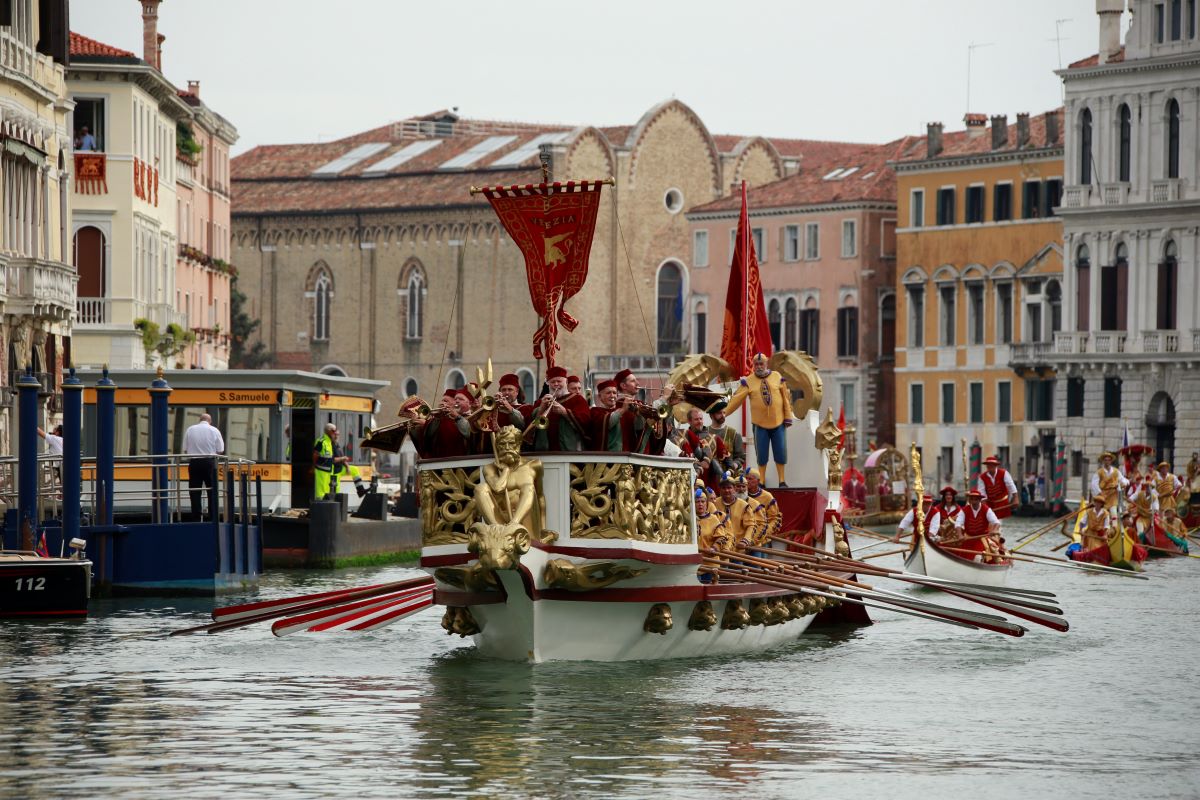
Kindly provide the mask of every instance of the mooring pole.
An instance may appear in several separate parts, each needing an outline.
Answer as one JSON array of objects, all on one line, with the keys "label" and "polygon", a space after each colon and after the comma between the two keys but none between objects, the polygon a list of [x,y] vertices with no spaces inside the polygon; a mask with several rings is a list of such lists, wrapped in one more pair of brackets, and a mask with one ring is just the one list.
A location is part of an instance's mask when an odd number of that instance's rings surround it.
[{"label": "mooring pole", "polygon": [[107,365],[102,370],[102,376],[96,387],[97,427],[97,448],[95,485],[98,510],[98,520],[100,525],[111,526],[114,520],[115,430],[115,392],[117,385],[110,379]]},{"label": "mooring pole", "polygon": [[39,525],[38,512],[37,414],[38,398],[41,387],[40,381],[33,375],[32,366],[27,366],[26,371],[16,382],[19,395],[18,428],[18,515],[19,549],[28,551],[35,549]]},{"label": "mooring pole", "polygon": [[151,452],[153,465],[152,470],[152,518],[155,523],[164,523],[170,520],[169,508],[168,453],[168,402],[171,389],[164,377],[161,365],[149,389],[151,400]]},{"label": "mooring pole", "polygon": [[83,384],[76,375],[73,366],[67,378],[62,382],[63,398],[63,447],[62,470],[63,506],[62,546],[64,547],[80,535],[81,513],[81,489],[82,475],[81,468],[82,396]]}]

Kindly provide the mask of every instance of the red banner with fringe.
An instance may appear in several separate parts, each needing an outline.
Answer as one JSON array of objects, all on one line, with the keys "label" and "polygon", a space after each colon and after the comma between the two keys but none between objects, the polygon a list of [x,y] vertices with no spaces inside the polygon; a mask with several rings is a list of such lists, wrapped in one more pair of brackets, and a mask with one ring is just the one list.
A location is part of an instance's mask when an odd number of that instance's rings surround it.
[{"label": "red banner with fringe", "polygon": [[102,153],[81,153],[74,153],[76,191],[82,194],[106,194],[108,190],[106,179],[106,156]]},{"label": "red banner with fringe", "polygon": [[587,277],[589,255],[595,228],[603,181],[571,181],[486,188],[480,190],[488,200],[504,227],[524,256],[532,305],[542,321],[533,338],[533,354],[536,359],[545,358],[548,367],[554,367],[559,327],[572,332],[579,322],[565,310],[565,303],[581,290]]}]

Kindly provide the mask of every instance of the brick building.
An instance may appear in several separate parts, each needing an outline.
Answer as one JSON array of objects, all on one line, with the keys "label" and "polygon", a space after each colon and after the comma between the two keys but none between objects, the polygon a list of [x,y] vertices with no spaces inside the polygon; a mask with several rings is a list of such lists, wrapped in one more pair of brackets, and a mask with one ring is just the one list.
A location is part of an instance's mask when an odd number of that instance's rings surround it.
[{"label": "brick building", "polygon": [[447,111],[404,120],[331,143],[260,146],[232,160],[234,261],[239,271],[239,288],[250,297],[250,316],[263,320],[260,333],[277,366],[391,380],[393,386],[381,396],[387,415],[407,393],[434,398],[446,387],[463,383],[490,354],[497,372],[519,371],[529,393],[542,382],[530,350],[536,322],[530,303],[522,258],[482,197],[468,194],[469,186],[539,182],[539,147],[549,150],[554,180],[616,178],[616,187],[605,189],[592,248],[587,286],[567,307],[581,322],[576,332],[562,335],[559,361],[576,370],[606,370],[639,354],[653,364],[660,353],[667,364],[688,350],[688,330],[675,306],[688,294],[692,271],[692,236],[684,210],[718,199],[743,178],[753,186],[777,180],[824,143],[713,135],[690,108],[674,99],[649,109],[635,125],[600,128],[477,121]]}]

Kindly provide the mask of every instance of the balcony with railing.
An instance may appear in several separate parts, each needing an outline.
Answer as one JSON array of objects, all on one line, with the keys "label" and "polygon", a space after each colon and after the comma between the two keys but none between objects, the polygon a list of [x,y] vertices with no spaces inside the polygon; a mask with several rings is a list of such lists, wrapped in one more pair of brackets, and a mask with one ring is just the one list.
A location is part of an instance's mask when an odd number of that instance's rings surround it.
[{"label": "balcony with railing", "polygon": [[1054,347],[1054,353],[1061,355],[1070,355],[1086,353],[1089,337],[1089,333],[1085,332],[1059,332],[1055,334]]},{"label": "balcony with railing", "polygon": [[9,314],[60,320],[67,319],[74,310],[77,276],[73,268],[60,262],[17,256],[0,256],[0,263],[3,267],[4,277],[4,287],[7,294],[5,311]]},{"label": "balcony with railing", "polygon": [[1141,336],[1141,353],[1178,353],[1180,349],[1180,334],[1176,331],[1165,331],[1156,330],[1152,331],[1142,331]]},{"label": "balcony with railing", "polygon": [[1065,186],[1062,201],[1062,207],[1067,208],[1082,208],[1089,205],[1092,191],[1092,185]]},{"label": "balcony with railing", "polygon": [[75,330],[85,330],[96,328],[120,328],[132,330],[136,320],[145,319],[152,321],[161,328],[173,323],[186,329],[186,316],[168,304],[160,303],[150,303],[132,298],[98,297],[81,297],[76,299],[76,311]]},{"label": "balcony with railing", "polygon": [[1164,179],[1151,181],[1150,196],[1150,202],[1157,203],[1174,202],[1181,199],[1183,181],[1180,179]]},{"label": "balcony with railing", "polygon": [[1130,189],[1130,184],[1127,182],[1106,184],[1102,186],[1102,201],[1105,206],[1122,205],[1128,201]]},{"label": "balcony with railing", "polygon": [[1051,342],[1014,342],[1011,346],[1011,352],[1009,360],[1010,366],[1014,368],[1033,368],[1049,366],[1052,347]]},{"label": "balcony with railing", "polygon": [[56,99],[64,93],[65,85],[65,71],[61,65],[55,63],[51,57],[38,53],[33,46],[22,41],[12,33],[11,27],[6,23],[7,30],[0,31],[0,67],[6,74],[20,76]]}]

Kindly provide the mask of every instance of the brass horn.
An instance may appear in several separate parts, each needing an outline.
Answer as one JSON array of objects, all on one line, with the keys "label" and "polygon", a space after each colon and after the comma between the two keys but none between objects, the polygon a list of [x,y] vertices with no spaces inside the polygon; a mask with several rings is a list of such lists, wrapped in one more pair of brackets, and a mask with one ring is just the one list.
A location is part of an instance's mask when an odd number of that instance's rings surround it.
[{"label": "brass horn", "polygon": [[493,395],[484,395],[480,401],[480,406],[482,410],[489,412],[494,411],[497,405],[497,398]]}]

